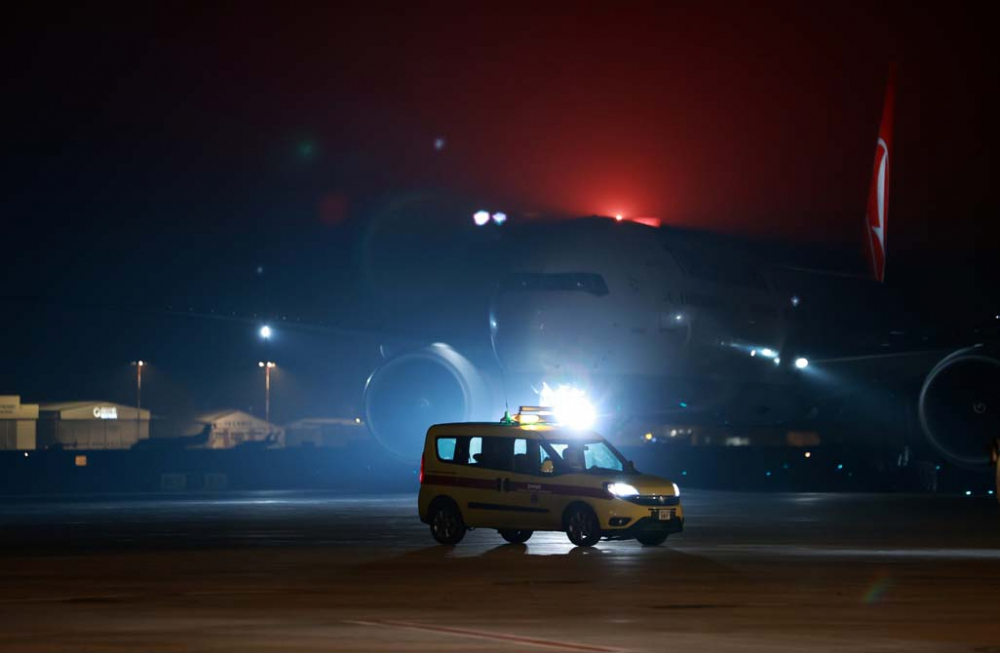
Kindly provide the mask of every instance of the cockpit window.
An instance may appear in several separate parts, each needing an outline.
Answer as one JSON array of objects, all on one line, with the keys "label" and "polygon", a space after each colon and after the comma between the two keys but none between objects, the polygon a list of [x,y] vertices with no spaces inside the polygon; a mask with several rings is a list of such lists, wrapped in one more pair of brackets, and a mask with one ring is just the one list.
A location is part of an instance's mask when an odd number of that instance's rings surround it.
[{"label": "cockpit window", "polygon": [[505,292],[536,291],[557,291],[584,292],[597,296],[604,296],[610,294],[607,285],[603,277],[597,273],[575,272],[568,273],[512,273],[505,276],[501,282],[500,291]]}]

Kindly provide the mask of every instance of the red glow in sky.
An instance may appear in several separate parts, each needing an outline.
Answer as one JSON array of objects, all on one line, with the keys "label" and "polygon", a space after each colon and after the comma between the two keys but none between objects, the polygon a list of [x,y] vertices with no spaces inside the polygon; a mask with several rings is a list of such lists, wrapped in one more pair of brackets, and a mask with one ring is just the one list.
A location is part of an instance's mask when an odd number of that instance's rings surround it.
[{"label": "red glow in sky", "polygon": [[820,241],[848,242],[859,239],[888,63],[900,62],[893,211],[910,219],[904,240],[982,242],[976,220],[997,203],[988,143],[995,142],[997,59],[985,21],[967,11],[936,12],[888,2],[863,8],[794,3],[694,5],[640,2],[617,5],[560,4],[327,6],[319,3],[272,15],[216,7],[192,13],[172,4],[103,16],[90,9],[36,21],[19,52],[23,65],[8,97],[30,98],[18,137],[37,150],[81,157],[96,177],[80,182],[82,195],[112,179],[148,203],[227,196],[287,216],[289,204],[310,207],[329,225],[364,218],[365,199],[387,192],[431,188],[460,194],[512,213],[600,214],[651,217],[671,224]]}]

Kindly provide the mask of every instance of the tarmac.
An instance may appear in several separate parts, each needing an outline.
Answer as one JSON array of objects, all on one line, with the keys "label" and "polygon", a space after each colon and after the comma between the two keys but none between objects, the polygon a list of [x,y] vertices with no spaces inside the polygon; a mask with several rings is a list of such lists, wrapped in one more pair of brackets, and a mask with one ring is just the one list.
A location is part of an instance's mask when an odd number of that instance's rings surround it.
[{"label": "tarmac", "polygon": [[7,499],[0,502],[0,651],[153,651],[593,651],[967,651],[1000,653],[1000,509],[993,497],[877,494],[789,494],[689,491],[684,494],[686,529],[659,547],[644,547],[633,541],[600,543],[592,549],[574,548],[562,533],[537,533],[524,545],[506,545],[493,530],[475,530],[454,548],[436,545],[416,515],[415,495],[349,496],[324,493],[266,492],[167,497],[156,495]]}]

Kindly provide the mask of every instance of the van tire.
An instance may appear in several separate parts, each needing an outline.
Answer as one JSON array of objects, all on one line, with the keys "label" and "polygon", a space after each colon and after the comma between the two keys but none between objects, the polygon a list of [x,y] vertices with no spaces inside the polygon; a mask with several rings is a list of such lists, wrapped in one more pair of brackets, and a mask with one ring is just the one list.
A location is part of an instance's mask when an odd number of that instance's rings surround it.
[{"label": "van tire", "polygon": [[532,530],[501,529],[497,531],[503,539],[509,543],[514,544],[521,544],[529,540],[533,534]]},{"label": "van tire", "polygon": [[428,522],[432,536],[437,542],[447,545],[456,545],[462,540],[467,530],[459,508],[452,499],[440,498],[433,502],[430,509]]},{"label": "van tire", "polygon": [[601,536],[600,525],[596,515],[590,507],[582,503],[577,503],[569,506],[564,514],[564,527],[569,539],[574,545],[584,547],[591,547],[599,541]]}]

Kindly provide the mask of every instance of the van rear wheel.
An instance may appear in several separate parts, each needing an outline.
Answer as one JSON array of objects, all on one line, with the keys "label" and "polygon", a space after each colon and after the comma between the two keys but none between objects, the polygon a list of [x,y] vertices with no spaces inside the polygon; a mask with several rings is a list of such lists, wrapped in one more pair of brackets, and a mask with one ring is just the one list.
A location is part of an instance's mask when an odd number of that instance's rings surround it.
[{"label": "van rear wheel", "polygon": [[601,534],[599,523],[596,515],[590,507],[580,504],[570,508],[566,514],[565,521],[566,532],[569,539],[575,546],[590,547],[594,545],[600,540]]},{"label": "van rear wheel", "polygon": [[516,544],[520,544],[529,540],[533,534],[533,530],[523,530],[501,529],[497,531],[503,539],[509,543]]},{"label": "van rear wheel", "polygon": [[455,545],[463,539],[467,529],[456,505],[450,501],[443,501],[433,507],[429,520],[432,537],[439,543],[447,545]]}]

